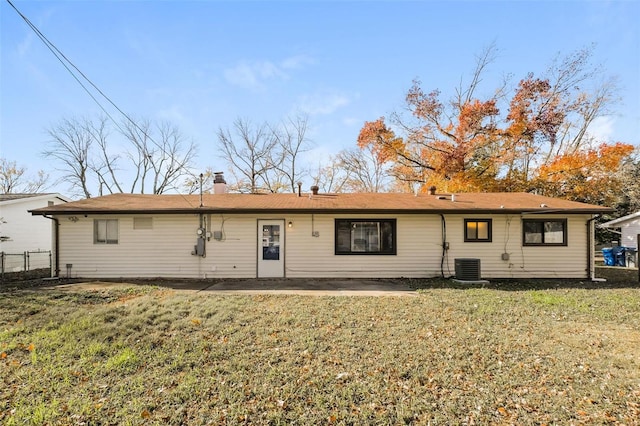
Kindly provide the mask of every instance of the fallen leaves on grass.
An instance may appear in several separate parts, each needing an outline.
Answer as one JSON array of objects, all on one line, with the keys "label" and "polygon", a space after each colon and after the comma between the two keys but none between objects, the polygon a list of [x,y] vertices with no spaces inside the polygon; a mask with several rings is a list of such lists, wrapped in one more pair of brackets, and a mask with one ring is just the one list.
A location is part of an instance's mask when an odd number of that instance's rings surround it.
[{"label": "fallen leaves on grass", "polygon": [[[107,416],[116,424],[139,423],[153,419],[166,424],[205,424],[212,421],[261,424],[451,424],[555,424],[616,422],[633,425],[638,416],[637,361],[630,343],[638,340],[638,291],[616,292],[616,310],[610,309],[609,292],[570,291],[563,299],[533,299],[524,292],[430,290],[419,297],[407,299],[279,296],[189,296],[157,292],[127,301],[126,306],[77,304],[73,299],[51,301],[41,294],[32,303],[45,307],[27,318],[20,331],[4,334],[0,367],[0,401],[8,401],[9,409],[0,406],[0,423],[11,424],[22,418],[42,418],[41,424],[98,423]],[[0,312],[0,324],[14,324],[21,303],[15,300],[9,313]],[[606,344],[589,344],[606,333]],[[559,321],[550,312],[569,312]],[[81,418],[71,417],[80,407],[85,407]],[[600,303],[601,311],[582,308]],[[39,354],[37,363],[32,362],[36,346]],[[10,369],[11,360],[22,366]],[[628,340],[617,339],[624,332]]]}]

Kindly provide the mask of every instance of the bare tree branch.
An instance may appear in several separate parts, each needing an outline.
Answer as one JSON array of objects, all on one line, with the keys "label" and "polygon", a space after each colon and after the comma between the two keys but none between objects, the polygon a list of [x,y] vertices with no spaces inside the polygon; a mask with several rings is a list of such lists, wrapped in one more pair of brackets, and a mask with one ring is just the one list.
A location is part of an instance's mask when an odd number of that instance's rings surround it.
[{"label": "bare tree branch", "polygon": [[48,130],[48,134],[52,138],[48,143],[49,148],[42,153],[46,156],[56,160],[61,164],[61,168],[57,169],[64,173],[61,179],[70,183],[72,188],[80,191],[85,198],[91,198],[91,192],[89,188],[88,175],[90,171],[90,150],[92,145],[93,139],[92,135],[88,132],[82,122],[77,119],[62,119],[59,123]]},{"label": "bare tree branch", "polygon": [[341,150],[337,157],[340,165],[345,171],[348,177],[345,181],[344,188],[350,192],[369,192],[374,193],[387,191],[390,186],[390,173],[389,166],[380,160],[369,147],[364,149],[359,149]]},{"label": "bare tree branch", "polygon": [[[72,184],[72,188],[80,189],[85,197],[91,197],[91,183],[97,183],[97,194],[123,192],[125,187],[129,187],[131,193],[137,192],[144,193],[150,188],[156,194],[163,193],[173,188],[180,179],[189,174],[195,155],[196,146],[193,142],[187,143],[178,128],[166,122],[160,123],[154,128],[149,120],[140,119],[137,123],[126,119],[118,129],[118,134],[124,138],[124,148],[117,149],[112,140],[107,120],[102,118],[93,121],[85,118],[81,120],[77,119],[64,119],[57,125],[49,129],[49,135],[53,138],[44,154],[57,160],[64,174],[64,179]],[[114,152],[123,152],[132,167],[133,172],[124,168],[120,168],[121,155]]]},{"label": "bare tree branch", "polygon": [[234,136],[229,129],[218,128],[218,139],[222,148],[222,158],[230,164],[232,174],[239,176],[238,183],[245,182],[246,188],[239,188],[242,193],[246,189],[252,193],[258,192],[260,188],[258,184],[259,180],[265,184],[269,184],[268,172],[280,166],[280,157],[274,154],[278,145],[278,141],[269,127],[266,123],[255,127],[249,120],[237,118],[234,124]]},{"label": "bare tree branch", "polygon": [[16,161],[10,161],[4,158],[0,158],[0,193],[4,194],[19,193],[37,193],[43,191],[49,186],[48,181],[49,175],[41,170],[37,172],[37,176],[29,178],[26,174],[26,169],[23,167],[18,167]]},{"label": "bare tree branch", "polygon": [[306,135],[308,128],[308,115],[298,115],[294,117],[287,117],[281,127],[281,130],[276,129],[272,130],[275,138],[277,139],[282,160],[283,161],[275,162],[280,164],[277,169],[282,180],[286,180],[286,185],[282,184],[280,186],[288,186],[291,192],[296,192],[297,182],[301,181],[308,173],[308,170],[302,169],[299,165],[299,155],[304,152],[308,151],[309,140]]}]

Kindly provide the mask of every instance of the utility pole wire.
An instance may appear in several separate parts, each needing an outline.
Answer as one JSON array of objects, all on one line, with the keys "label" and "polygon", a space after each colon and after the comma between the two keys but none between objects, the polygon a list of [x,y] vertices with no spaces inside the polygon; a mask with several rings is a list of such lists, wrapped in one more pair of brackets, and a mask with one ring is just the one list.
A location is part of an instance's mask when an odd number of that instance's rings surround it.
[{"label": "utility pole wire", "polygon": [[[10,0],[6,0],[7,2],[35,33],[45,45],[85,91],[124,135],[124,131],[119,124],[106,109],[83,83],[69,66],[76,70],[80,75],[85,80],[124,117],[129,122],[135,127],[157,147],[166,155],[171,156],[169,153],[132,119],[121,109],[95,84],[70,60],[23,14],[17,8]],[[187,169],[185,169],[188,174],[197,179],[197,176]]]}]

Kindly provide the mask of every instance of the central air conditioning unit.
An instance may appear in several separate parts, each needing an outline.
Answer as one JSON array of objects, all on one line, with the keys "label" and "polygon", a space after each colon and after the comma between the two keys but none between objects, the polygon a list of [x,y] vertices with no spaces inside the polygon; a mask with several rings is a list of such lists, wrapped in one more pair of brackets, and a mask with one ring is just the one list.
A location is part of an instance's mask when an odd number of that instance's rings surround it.
[{"label": "central air conditioning unit", "polygon": [[481,274],[480,259],[470,258],[462,258],[454,260],[455,266],[455,278],[459,280],[466,281],[477,281],[481,280]]}]

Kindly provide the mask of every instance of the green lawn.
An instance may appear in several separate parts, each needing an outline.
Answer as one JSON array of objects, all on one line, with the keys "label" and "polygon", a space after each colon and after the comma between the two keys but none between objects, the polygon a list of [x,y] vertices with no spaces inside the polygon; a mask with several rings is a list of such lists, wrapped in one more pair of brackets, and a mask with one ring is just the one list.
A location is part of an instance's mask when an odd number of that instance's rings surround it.
[{"label": "green lawn", "polygon": [[0,424],[26,424],[435,424],[640,424],[640,288],[507,291],[491,289],[426,289],[416,297],[343,297],[187,295],[153,287],[140,286],[106,291],[77,291],[25,290],[0,293]]}]

